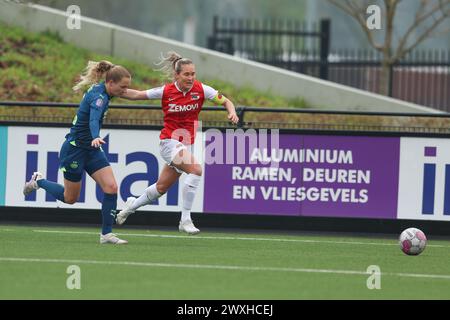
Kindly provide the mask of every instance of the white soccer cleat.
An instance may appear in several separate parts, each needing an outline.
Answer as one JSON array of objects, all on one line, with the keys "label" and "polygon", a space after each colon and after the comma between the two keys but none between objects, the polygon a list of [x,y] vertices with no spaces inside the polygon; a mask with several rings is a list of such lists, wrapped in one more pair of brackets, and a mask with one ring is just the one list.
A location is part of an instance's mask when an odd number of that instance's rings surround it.
[{"label": "white soccer cleat", "polygon": [[130,205],[131,207],[134,203],[136,199],[135,197],[128,197],[123,209],[117,214],[116,219],[116,223],[117,225],[121,225],[125,222],[129,215],[135,212],[135,211],[130,209]]},{"label": "white soccer cleat", "polygon": [[185,232],[191,235],[195,235],[201,232],[200,231],[200,230],[194,226],[192,220],[187,220],[185,221],[180,221],[179,227],[179,231],[181,232]]},{"label": "white soccer cleat", "polygon": [[30,180],[29,181],[25,183],[23,190],[23,194],[26,196],[33,192],[34,191],[39,189],[39,187],[37,183],[37,181],[43,179],[43,175],[39,172],[34,172]]},{"label": "white soccer cleat", "polygon": [[119,239],[116,234],[112,233],[107,233],[109,234],[101,235],[100,236],[100,243],[103,244],[118,244],[116,245],[123,244],[128,244],[128,241],[126,240]]}]

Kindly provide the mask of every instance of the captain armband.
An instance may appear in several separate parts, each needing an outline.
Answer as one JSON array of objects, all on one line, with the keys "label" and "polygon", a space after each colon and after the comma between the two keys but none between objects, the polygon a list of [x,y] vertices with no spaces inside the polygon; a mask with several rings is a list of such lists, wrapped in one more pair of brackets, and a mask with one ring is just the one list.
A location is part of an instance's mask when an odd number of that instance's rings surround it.
[{"label": "captain armband", "polygon": [[225,103],[226,99],[226,97],[219,93],[217,93],[211,101],[220,105],[223,105]]}]

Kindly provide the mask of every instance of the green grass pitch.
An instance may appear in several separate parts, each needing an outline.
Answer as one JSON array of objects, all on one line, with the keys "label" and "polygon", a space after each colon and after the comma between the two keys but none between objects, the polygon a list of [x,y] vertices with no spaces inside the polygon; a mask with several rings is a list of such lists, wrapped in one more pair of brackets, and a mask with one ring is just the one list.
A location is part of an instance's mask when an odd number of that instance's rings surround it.
[{"label": "green grass pitch", "polygon": [[[400,251],[395,236],[383,238],[314,235],[261,233],[203,232],[196,236],[189,236],[173,231],[116,228],[116,233],[130,242],[127,246],[99,245],[99,229],[88,227],[33,226],[0,225],[0,299],[156,299],[160,300],[187,299],[225,300],[232,299],[450,299],[450,240],[429,240],[425,251],[420,256],[407,256]],[[380,266],[380,289],[368,289],[367,283],[376,283],[366,269],[372,265]],[[68,289],[67,283],[73,280],[74,273],[68,273],[68,266],[78,265],[80,289]]]}]

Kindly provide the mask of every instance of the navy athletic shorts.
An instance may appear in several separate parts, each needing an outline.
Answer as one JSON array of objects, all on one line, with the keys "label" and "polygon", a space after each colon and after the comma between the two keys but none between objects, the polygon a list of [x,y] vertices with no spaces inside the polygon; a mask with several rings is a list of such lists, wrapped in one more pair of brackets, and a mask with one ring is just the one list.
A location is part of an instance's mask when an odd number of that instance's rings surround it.
[{"label": "navy athletic shorts", "polygon": [[59,154],[60,160],[60,168],[64,174],[64,178],[73,182],[79,182],[82,178],[83,171],[86,171],[90,175],[91,175],[100,169],[111,165],[107,159],[105,154],[101,148],[95,149],[85,149],[72,145],[67,139],[62,146]]}]

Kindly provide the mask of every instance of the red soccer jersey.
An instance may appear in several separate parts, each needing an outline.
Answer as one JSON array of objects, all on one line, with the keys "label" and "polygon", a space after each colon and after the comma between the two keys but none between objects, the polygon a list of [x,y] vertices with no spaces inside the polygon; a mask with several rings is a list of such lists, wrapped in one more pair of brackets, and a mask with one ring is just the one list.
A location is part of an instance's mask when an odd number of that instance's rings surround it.
[{"label": "red soccer jersey", "polygon": [[164,127],[161,132],[160,139],[175,139],[187,145],[194,143],[197,126],[198,117],[205,99],[205,94],[201,81],[194,81],[192,88],[186,93],[181,92],[176,86],[175,83],[168,84],[164,86],[163,94],[161,99],[162,107],[164,114]]}]

